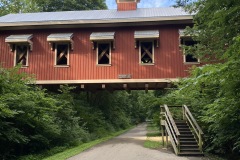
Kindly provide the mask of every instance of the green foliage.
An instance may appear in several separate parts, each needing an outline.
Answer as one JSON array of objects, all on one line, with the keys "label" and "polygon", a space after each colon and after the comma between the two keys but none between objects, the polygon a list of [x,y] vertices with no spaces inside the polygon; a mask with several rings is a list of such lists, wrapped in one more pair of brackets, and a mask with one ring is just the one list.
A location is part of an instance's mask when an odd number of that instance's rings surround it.
[{"label": "green foliage", "polygon": [[0,3],[0,16],[2,16],[11,13],[19,13],[38,12],[46,12],[61,11],[65,11],[84,10],[91,10],[108,9],[104,0],[1,0]]},{"label": "green foliage", "polygon": [[[193,35],[194,40],[200,42],[196,46],[185,48],[187,53],[193,53],[196,57],[200,57],[201,61],[214,62],[210,64],[199,67],[192,68],[191,77],[182,79],[178,85],[178,90],[170,92],[160,99],[165,102],[163,103],[180,105],[185,104],[191,106],[191,110],[204,130],[205,136],[205,149],[211,152],[224,155],[228,155],[228,159],[238,159],[240,152],[240,122],[240,86],[240,77],[239,73],[240,63],[239,57],[240,51],[240,23],[239,19],[240,11],[240,1],[234,0],[231,1],[227,0],[179,0],[179,2],[185,2],[186,10],[197,13],[194,17],[194,24],[193,28],[187,28],[185,33]],[[195,37],[194,34],[199,33]]]},{"label": "green foliage", "polygon": [[[194,17],[194,23],[195,23],[193,28],[188,28],[187,33],[191,35],[194,33],[199,33],[193,38],[200,43],[199,44],[188,48],[187,53],[194,53],[194,55],[201,58],[201,62],[204,59],[208,61],[223,59],[225,60],[238,57],[237,55],[233,55],[233,52],[228,52],[229,47],[230,47],[235,43],[234,40],[239,34],[240,23],[239,19],[240,15],[240,1],[236,0],[197,0],[199,1],[192,0],[188,0],[190,3],[186,7],[187,10],[191,12],[198,13]],[[184,1],[186,0],[179,0]]]},{"label": "green foliage", "polygon": [[107,9],[107,8],[106,4],[104,0],[37,0],[39,5],[41,9],[41,11],[47,12],[60,11],[66,11],[83,10],[92,10]]},{"label": "green foliage", "polygon": [[156,149],[160,148],[162,145],[163,147],[163,145],[162,141],[155,141],[147,140],[144,142],[144,146],[145,148]]},{"label": "green foliage", "polygon": [[51,93],[46,90],[38,88],[34,83],[34,77],[30,77],[23,73],[19,73],[19,67],[9,69],[0,68],[0,141],[0,159],[17,159],[17,157],[29,154],[28,159],[44,156],[44,154],[39,156],[34,156],[34,154],[44,152],[52,148],[56,148],[45,154],[48,155],[69,147],[74,146],[109,135],[111,133],[120,130],[125,129],[134,124],[144,121],[146,117],[147,108],[139,100],[145,96],[145,92],[132,92],[132,94],[128,94],[124,91],[112,93],[106,92],[89,93],[85,92],[80,93],[72,92],[76,87],[65,86],[61,86],[58,93]]},{"label": "green foliage", "polygon": [[[47,136],[53,136],[58,134],[59,132],[58,126],[55,124],[54,119],[51,115],[57,109],[54,104],[54,100],[46,96],[45,92],[40,90],[36,87],[31,87],[25,84],[31,83],[31,80],[24,74],[18,74],[18,68],[7,70],[1,68],[0,82],[0,110],[1,108],[0,121],[1,125],[0,132],[1,136],[0,140],[1,145],[0,154],[4,156],[15,149],[16,154],[22,154],[30,146],[32,151],[36,150],[43,146],[48,146],[50,142]],[[43,132],[40,135],[39,132]]]},{"label": "green foliage", "polygon": [[36,0],[1,0],[0,3],[0,16],[1,16],[11,13],[20,13],[35,12],[39,12],[40,10],[40,9]]},{"label": "green foliage", "polygon": [[190,105],[193,112],[200,123],[204,130],[205,136],[205,141],[208,142],[206,145],[207,150],[217,153],[226,154],[238,154],[239,152],[240,122],[240,104],[239,83],[240,75],[234,72],[239,70],[240,61],[230,61],[229,62],[222,64],[207,65],[203,67],[199,67],[192,71],[192,76],[189,78],[181,80],[178,90],[169,94],[163,98],[166,103],[185,104]]}]

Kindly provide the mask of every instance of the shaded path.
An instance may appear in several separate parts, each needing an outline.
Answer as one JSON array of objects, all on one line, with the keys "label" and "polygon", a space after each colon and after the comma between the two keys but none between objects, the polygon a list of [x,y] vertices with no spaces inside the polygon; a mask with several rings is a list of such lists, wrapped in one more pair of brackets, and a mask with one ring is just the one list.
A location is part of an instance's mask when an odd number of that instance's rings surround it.
[{"label": "shaded path", "polygon": [[169,151],[159,150],[150,149],[146,148],[143,147],[144,142],[146,139],[146,124],[142,124],[140,125],[139,125],[135,128],[127,132],[126,133],[114,138],[113,139],[98,145],[90,149],[85,151],[80,154],[70,158],[69,160],[201,160],[201,158],[195,158],[179,157],[177,156],[173,153]]}]

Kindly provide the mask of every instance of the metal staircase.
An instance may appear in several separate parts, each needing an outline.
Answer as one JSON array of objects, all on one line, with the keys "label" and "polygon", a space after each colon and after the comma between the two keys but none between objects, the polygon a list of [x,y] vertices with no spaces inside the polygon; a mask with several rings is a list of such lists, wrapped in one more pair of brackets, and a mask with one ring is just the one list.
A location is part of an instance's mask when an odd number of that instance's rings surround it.
[{"label": "metal staircase", "polygon": [[[202,150],[203,140],[202,142],[203,133],[201,129],[194,118],[186,105],[180,106],[169,106],[165,105],[161,106],[161,114],[160,112],[161,120],[161,126],[163,143],[167,145],[169,135],[175,154],[181,156],[202,156],[204,155]],[[182,112],[182,118],[177,120],[173,118],[173,117],[169,109],[169,107],[174,108],[180,108]],[[166,143],[164,143],[164,135],[166,135]]]}]

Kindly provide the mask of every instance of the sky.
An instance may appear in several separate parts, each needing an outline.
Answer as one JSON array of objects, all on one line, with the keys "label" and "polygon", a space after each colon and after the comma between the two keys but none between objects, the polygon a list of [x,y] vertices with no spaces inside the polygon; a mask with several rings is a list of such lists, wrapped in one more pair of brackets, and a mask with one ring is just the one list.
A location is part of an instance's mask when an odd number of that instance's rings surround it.
[{"label": "sky", "polygon": [[[165,7],[172,6],[174,4],[175,0],[141,0],[139,4],[138,2],[138,8],[150,8]],[[115,9],[117,8],[116,1],[117,0],[106,0],[106,3],[108,7],[108,9]]]}]

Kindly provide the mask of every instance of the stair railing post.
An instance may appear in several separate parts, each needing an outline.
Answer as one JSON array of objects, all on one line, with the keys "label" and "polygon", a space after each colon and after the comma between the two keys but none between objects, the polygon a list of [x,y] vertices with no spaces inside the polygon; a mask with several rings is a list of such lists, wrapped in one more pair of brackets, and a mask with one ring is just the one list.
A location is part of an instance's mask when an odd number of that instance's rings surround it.
[{"label": "stair railing post", "polygon": [[184,106],[182,106],[182,108],[183,120],[186,120],[186,115],[185,117],[186,112]]},{"label": "stair railing post", "polygon": [[199,148],[202,153],[202,135],[199,130]]},{"label": "stair railing post", "polygon": [[166,148],[168,148],[168,138],[167,129],[165,135],[166,133]]},{"label": "stair railing post", "polygon": [[178,148],[177,154],[181,153],[180,152],[180,139],[178,135],[177,136],[177,141],[178,139],[177,146],[177,150]]},{"label": "stair railing post", "polygon": [[162,139],[163,147],[165,145],[164,138],[164,131],[165,123],[164,110],[163,106],[160,106],[160,121],[161,129]]}]

